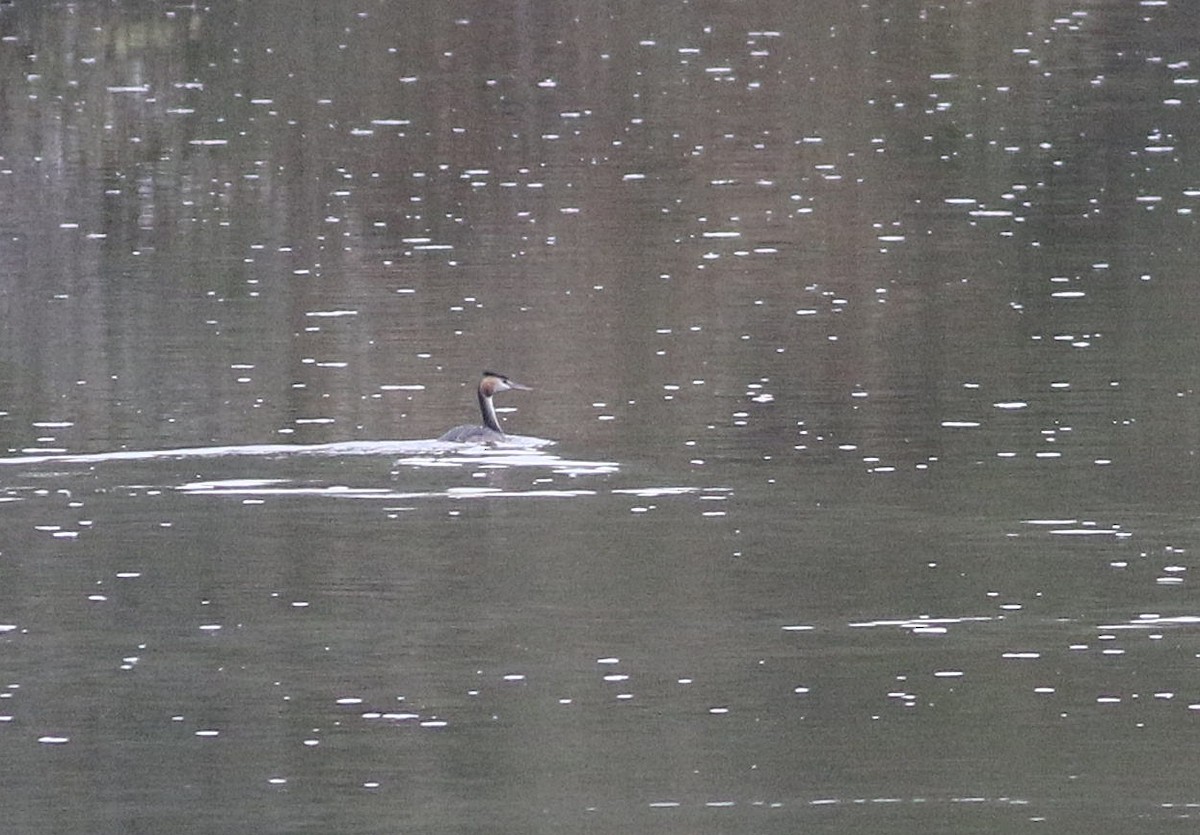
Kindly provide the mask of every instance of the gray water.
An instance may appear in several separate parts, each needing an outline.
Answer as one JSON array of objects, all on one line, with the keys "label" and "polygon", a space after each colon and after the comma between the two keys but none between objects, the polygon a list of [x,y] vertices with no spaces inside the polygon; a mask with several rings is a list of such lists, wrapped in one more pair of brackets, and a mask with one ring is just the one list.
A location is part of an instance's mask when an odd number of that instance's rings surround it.
[{"label": "gray water", "polygon": [[[1200,814],[1193,735],[1200,707],[1200,603],[1191,592],[1200,434],[1196,214],[1200,198],[1200,35],[1184,2],[879,3],[551,3],[223,2],[202,4],[13,1],[0,7],[0,731],[5,832],[1175,832]],[[533,387],[496,398],[513,444],[492,448],[438,444],[431,439],[476,415],[474,387],[486,367]]]}]

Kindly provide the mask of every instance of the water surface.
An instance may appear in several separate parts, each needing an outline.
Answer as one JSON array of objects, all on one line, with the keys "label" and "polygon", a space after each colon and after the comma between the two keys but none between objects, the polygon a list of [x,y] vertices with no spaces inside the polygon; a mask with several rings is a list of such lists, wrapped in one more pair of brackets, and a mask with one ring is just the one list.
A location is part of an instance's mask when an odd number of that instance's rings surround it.
[{"label": "water surface", "polygon": [[[9,767],[7,817],[19,832],[194,831],[530,831],[1172,831],[1198,813],[1188,736],[1199,706],[1197,608],[1189,593],[1197,464],[1196,207],[1200,166],[1188,141],[1200,118],[1195,39],[1185,4],[1167,2],[829,6],[807,3],[599,5],[329,3],[102,4],[16,1],[0,7],[0,744]],[[474,387],[484,367],[512,374],[535,389],[496,398],[511,445],[493,449],[430,441],[476,414]]]}]

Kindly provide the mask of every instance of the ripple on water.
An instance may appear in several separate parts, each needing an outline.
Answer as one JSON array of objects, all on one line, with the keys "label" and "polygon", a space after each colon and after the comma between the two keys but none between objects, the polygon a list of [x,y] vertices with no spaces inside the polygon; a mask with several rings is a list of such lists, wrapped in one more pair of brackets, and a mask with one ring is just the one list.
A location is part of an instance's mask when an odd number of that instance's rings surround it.
[{"label": "ripple on water", "polygon": [[[617,462],[570,459],[547,452],[544,447],[553,445],[554,441],[524,436],[509,436],[508,443],[494,446],[447,443],[432,440],[404,441],[359,441],[309,445],[274,444],[121,451],[80,454],[39,452],[35,454],[0,459],[0,467],[78,464],[92,465],[196,459],[257,458],[273,461],[304,456],[338,457],[347,456],[385,456],[393,459],[396,467],[431,468],[445,467],[518,468],[544,468],[556,474],[579,477],[617,473],[621,467]],[[299,484],[282,478],[242,478],[191,482],[177,486],[177,490],[191,494],[260,496],[281,495],[310,495],[349,498],[389,498],[396,499],[450,495],[447,491],[406,492],[383,488],[363,488],[340,485]],[[571,497],[590,495],[590,491],[541,489],[500,495]],[[75,538],[78,534],[56,526],[51,533],[61,538]],[[21,501],[21,496],[5,496],[2,501]]]},{"label": "ripple on water", "polygon": [[[81,454],[44,454],[0,459],[0,467],[82,464],[92,466],[107,464],[169,462],[192,459],[258,458],[271,466],[301,457],[381,456],[393,459],[393,478],[400,469],[474,468],[473,476],[483,478],[489,471],[508,469],[540,469],[555,476],[578,478],[613,475],[621,470],[619,462],[567,458],[548,451],[551,441],[521,436],[509,436],[514,443],[494,446],[445,443],[434,441],[361,441],[306,445],[277,444],[118,451]],[[173,486],[180,495],[240,497],[247,503],[260,503],[268,497],[297,497],[397,501],[444,498],[457,500],[515,498],[585,498],[603,494],[627,495],[645,498],[697,495],[706,502],[723,502],[731,493],[730,488],[714,486],[701,488],[663,485],[624,487],[604,491],[584,486],[554,487],[552,475],[534,480],[532,488],[514,489],[491,486],[439,485],[432,489],[405,490],[394,487],[362,486],[263,475],[259,476],[193,480]],[[80,534],[61,525],[39,526],[52,536],[72,540]],[[162,489],[140,485],[147,495],[161,495]],[[723,516],[725,510],[707,510],[706,516]],[[7,501],[21,501],[22,496],[11,496]]]},{"label": "ripple on water", "polygon": [[848,624],[849,628],[877,628],[884,627],[904,629],[914,633],[929,634],[946,634],[948,626],[968,623],[987,622],[997,620],[995,616],[976,616],[946,617],[938,618],[926,616],[919,616],[914,618],[894,619],[885,619],[855,622]]}]

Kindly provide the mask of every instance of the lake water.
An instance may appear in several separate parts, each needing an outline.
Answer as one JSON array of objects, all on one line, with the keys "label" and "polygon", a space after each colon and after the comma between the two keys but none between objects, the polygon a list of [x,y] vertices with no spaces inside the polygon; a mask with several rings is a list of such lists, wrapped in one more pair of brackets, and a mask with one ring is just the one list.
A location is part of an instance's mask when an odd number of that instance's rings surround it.
[{"label": "lake water", "polygon": [[[1192,732],[1200,718],[1200,598],[1191,593],[1200,481],[1200,240],[1200,68],[1191,7],[1177,0],[1002,3],[550,3],[226,2],[202,4],[11,1],[0,7],[0,737],[8,832],[1013,832],[1178,831],[1200,815]],[[435,443],[446,428],[478,417],[474,387],[488,368],[533,387],[496,397],[511,444],[491,448]]]}]

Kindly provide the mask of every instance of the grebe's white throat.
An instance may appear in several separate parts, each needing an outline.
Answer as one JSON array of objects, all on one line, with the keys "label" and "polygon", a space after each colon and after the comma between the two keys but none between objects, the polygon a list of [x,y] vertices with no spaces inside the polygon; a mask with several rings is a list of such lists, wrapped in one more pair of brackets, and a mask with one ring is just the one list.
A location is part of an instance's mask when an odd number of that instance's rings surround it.
[{"label": "grebe's white throat", "polygon": [[483,421],[483,426],[467,425],[457,426],[445,433],[437,440],[449,442],[472,442],[503,441],[506,437],[498,421],[492,399],[493,395],[499,392],[513,390],[531,390],[530,388],[514,381],[502,374],[485,370],[478,388],[478,399]]}]

